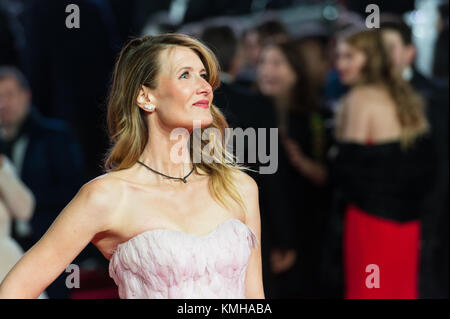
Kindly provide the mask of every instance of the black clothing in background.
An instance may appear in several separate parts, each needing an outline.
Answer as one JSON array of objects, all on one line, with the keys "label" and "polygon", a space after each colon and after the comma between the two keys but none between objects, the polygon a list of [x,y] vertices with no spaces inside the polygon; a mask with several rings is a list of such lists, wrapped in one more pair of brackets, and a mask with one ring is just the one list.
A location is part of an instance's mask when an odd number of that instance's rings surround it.
[{"label": "black clothing in background", "polygon": [[[285,166],[281,161],[281,144],[278,137],[278,148],[276,156],[278,161],[278,169],[275,174],[259,174],[260,167],[267,166],[269,163],[261,163],[256,155],[257,163],[250,163],[247,156],[240,160],[245,165],[258,172],[246,171],[257,182],[259,189],[259,197],[261,217],[263,276],[266,298],[278,298],[283,293],[282,288],[275,282],[275,278],[270,269],[270,253],[273,248],[296,249],[296,241],[297,230],[294,223],[294,217],[286,195],[286,177]],[[242,128],[245,132],[246,128],[254,128],[257,134],[256,142],[259,137],[258,128],[262,128],[266,133],[266,155],[270,151],[269,128],[276,128],[275,115],[271,101],[260,95],[249,92],[242,87],[232,84],[223,83],[215,92],[214,103],[223,113],[231,128]],[[248,154],[248,141],[246,138],[245,147],[245,154]],[[295,289],[296,282],[291,282]]]},{"label": "black clothing in background", "polygon": [[[17,136],[11,141],[0,140],[0,153],[6,154],[9,158],[13,159],[13,149],[21,137],[28,137],[28,142],[20,171],[20,178],[34,195],[36,206],[30,221],[31,229],[31,234],[23,237],[16,232],[16,221],[12,222],[12,236],[22,247],[26,251],[32,247],[44,234],[64,207],[69,203],[83,183],[84,177],[84,166],[79,145],[72,131],[67,124],[59,120],[48,119],[40,115],[36,109],[32,107]],[[65,285],[65,273],[49,286],[46,290],[50,298],[65,298],[69,296],[68,289]]]},{"label": "black clothing in background", "polygon": [[[449,189],[448,184],[448,164],[449,160],[448,155],[448,110],[449,106],[448,91],[448,81],[440,81],[436,79],[426,77],[413,67],[413,74],[410,83],[423,98],[425,102],[427,118],[429,122],[434,150],[437,155],[437,171],[436,178],[430,192],[425,200],[424,212],[421,217],[422,225],[422,240],[420,288],[420,296],[423,298],[448,298],[448,276],[448,270],[443,271],[441,267],[448,269],[448,249],[443,250],[448,242],[448,228],[442,227],[448,217],[448,193]],[[441,266],[446,263],[447,266]]]},{"label": "black clothing in background", "polygon": [[424,199],[434,183],[436,176],[436,165],[437,161],[433,146],[429,137],[419,137],[414,144],[407,149],[403,149],[399,142],[394,142],[372,145],[365,145],[354,143],[338,143],[336,156],[333,163],[333,175],[337,189],[341,191],[347,203],[355,205],[370,214],[400,222],[406,222],[420,219],[423,212]]},{"label": "black clothing in background", "polygon": [[[317,186],[290,164],[287,154],[283,152],[283,159],[286,163],[288,179],[288,195],[298,233],[297,244],[299,253],[298,260],[294,271],[298,271],[299,282],[297,290],[300,298],[322,298],[323,283],[320,271],[322,247],[326,238],[325,230],[327,224],[331,193],[328,184]],[[290,138],[297,142],[305,156],[327,167],[326,155],[332,143],[332,134],[326,123],[333,116],[331,112],[322,108],[307,112],[290,112],[288,119],[288,134]]]},{"label": "black clothing in background", "polygon": [[435,79],[425,77],[413,67],[413,76],[410,82],[412,85],[425,100],[427,117],[430,125],[431,137],[437,157],[437,171],[436,178],[426,199],[424,211],[422,218],[422,252],[421,256],[420,297],[425,298],[448,298],[448,228],[441,225],[448,225],[448,210],[449,174],[448,165],[449,161],[448,152],[448,126],[449,106],[448,81],[439,81]]},{"label": "black clothing in background", "polygon": [[329,273],[324,272],[326,278],[333,290],[343,296],[344,278],[342,254],[343,236],[343,220],[346,207],[349,203],[354,204],[367,213],[398,221],[423,220],[423,216],[427,213],[426,206],[426,200],[432,189],[436,176],[436,155],[433,143],[429,136],[425,136],[418,139],[414,145],[407,151],[402,150],[399,142],[386,143],[375,145],[365,145],[353,143],[338,143],[332,152],[333,156],[331,168],[331,181],[333,188],[332,208],[330,214],[332,222],[328,230],[333,241],[329,241],[327,247],[329,264],[334,266]]}]

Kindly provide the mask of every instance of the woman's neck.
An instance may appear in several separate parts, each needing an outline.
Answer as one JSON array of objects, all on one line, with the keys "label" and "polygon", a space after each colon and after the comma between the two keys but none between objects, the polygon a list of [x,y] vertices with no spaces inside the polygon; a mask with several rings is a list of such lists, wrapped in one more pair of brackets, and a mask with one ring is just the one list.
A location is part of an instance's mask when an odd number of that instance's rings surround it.
[{"label": "woman's neck", "polygon": [[[187,175],[192,170],[192,164],[189,153],[188,143],[190,135],[188,133],[181,136],[179,134],[175,140],[170,140],[170,133],[154,130],[150,135],[148,142],[144,150],[139,159],[143,163],[155,170],[163,174],[173,177],[177,177],[181,178]],[[154,176],[159,180],[171,180],[158,174],[154,173]]]}]

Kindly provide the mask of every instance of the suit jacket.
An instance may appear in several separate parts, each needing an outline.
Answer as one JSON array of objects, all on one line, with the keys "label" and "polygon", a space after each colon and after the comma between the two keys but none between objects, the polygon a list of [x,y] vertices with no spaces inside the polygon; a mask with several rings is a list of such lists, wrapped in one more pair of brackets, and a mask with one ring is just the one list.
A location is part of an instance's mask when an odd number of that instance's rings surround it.
[{"label": "suit jacket", "polygon": [[[431,213],[430,218],[436,214],[444,215],[446,211],[446,205],[448,205],[448,178],[449,174],[448,165],[449,158],[448,153],[448,122],[449,106],[448,83],[438,81],[426,77],[421,74],[413,67],[413,76],[410,83],[420,93],[424,99],[426,104],[426,112],[430,127],[431,133],[431,137],[437,157],[438,174],[434,185],[432,186],[434,191],[430,195],[428,208],[425,211]],[[430,230],[429,233],[435,233],[435,230]]]},{"label": "suit jacket", "polygon": [[[44,117],[32,106],[30,111],[21,126],[18,133],[14,139],[8,142],[0,140],[0,152],[10,156],[15,161],[22,180],[35,196],[36,207],[29,223],[31,227],[31,233],[25,234],[17,232],[17,222],[13,221],[11,234],[19,243],[25,251],[32,247],[44,234],[64,207],[68,204],[84,180],[84,168],[82,154],[73,132],[65,122]],[[47,287],[46,292],[50,298],[65,298],[69,297],[69,291],[65,284],[66,273],[62,273],[52,284]],[[18,159],[16,150],[20,149],[19,145],[25,145],[22,160]],[[27,140],[25,144],[21,143]]]},{"label": "suit jacket", "polygon": [[60,212],[68,203],[76,193],[84,181],[84,168],[82,155],[78,144],[72,131],[64,121],[45,118],[32,106],[20,134],[26,135],[28,140],[20,172],[21,179],[34,194],[36,202],[36,207],[30,223],[32,230],[31,238],[22,238],[13,230],[13,235],[22,245],[25,250],[29,249],[36,241],[40,239]]}]

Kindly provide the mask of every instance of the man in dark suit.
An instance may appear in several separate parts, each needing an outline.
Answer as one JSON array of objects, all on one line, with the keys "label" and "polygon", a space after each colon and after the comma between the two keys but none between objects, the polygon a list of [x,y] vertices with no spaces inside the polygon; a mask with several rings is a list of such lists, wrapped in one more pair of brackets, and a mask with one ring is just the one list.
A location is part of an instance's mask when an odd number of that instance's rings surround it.
[{"label": "man in dark suit", "polygon": [[[245,145],[245,156],[238,158],[243,164],[258,172],[249,171],[248,174],[254,178],[259,187],[260,209],[261,213],[263,277],[267,298],[277,298],[294,291],[299,282],[295,280],[290,280],[290,290],[279,284],[275,275],[289,276],[296,275],[294,267],[297,255],[296,248],[296,230],[291,208],[285,195],[286,176],[285,165],[285,160],[281,151],[281,144],[278,138],[278,147],[275,151],[278,163],[277,171],[272,174],[264,174],[258,173],[268,163],[262,163],[259,157],[255,154],[256,163],[252,163],[249,158],[249,142],[246,138]],[[266,152],[268,153],[273,142],[269,140],[269,128],[276,128],[276,118],[272,102],[264,96],[250,92],[245,88],[233,83],[238,67],[236,56],[237,46],[237,41],[232,30],[225,26],[207,28],[200,37],[215,53],[221,66],[221,85],[214,93],[213,103],[222,111],[225,116],[230,128],[255,129],[256,135],[256,144],[261,136],[258,132],[258,127],[266,131]],[[256,154],[259,153],[255,147]]]},{"label": "man in dark suit", "polygon": [[[27,224],[17,222],[13,224],[13,236],[21,245],[25,252],[40,239],[50,226],[61,210],[65,207],[81,186],[84,180],[83,162],[79,146],[71,130],[64,122],[45,118],[30,104],[31,94],[26,78],[18,69],[11,67],[0,67],[0,153],[10,158],[24,183],[30,188],[36,199],[36,207],[31,221]],[[65,285],[65,277],[64,273],[46,290],[50,298],[68,298],[68,291]]]},{"label": "man in dark suit", "polygon": [[438,269],[448,269],[448,265],[444,268],[438,267],[442,260],[448,260],[448,251],[444,253],[446,257],[439,252],[438,248],[448,235],[448,226],[446,235],[438,235],[439,226],[445,219],[448,212],[448,112],[449,103],[448,96],[448,83],[443,83],[427,77],[420,73],[414,65],[416,49],[412,41],[412,35],[410,27],[402,21],[392,20],[381,23],[383,39],[390,53],[394,64],[402,74],[404,79],[409,82],[424,99],[426,106],[427,117],[430,125],[431,134],[439,162],[437,178],[433,191],[427,199],[422,218],[422,252],[420,284],[422,298],[448,298],[448,282],[446,296],[441,293],[443,289],[439,287],[446,282],[442,277],[444,273]]},{"label": "man in dark suit", "polygon": [[410,27],[402,21],[393,18],[385,21],[381,25],[383,38],[395,67],[396,67],[406,81],[410,82],[413,87],[427,100],[433,97],[433,96],[439,88],[439,84],[431,78],[428,78],[418,71],[414,64],[416,56],[416,49],[412,40],[412,33]]}]

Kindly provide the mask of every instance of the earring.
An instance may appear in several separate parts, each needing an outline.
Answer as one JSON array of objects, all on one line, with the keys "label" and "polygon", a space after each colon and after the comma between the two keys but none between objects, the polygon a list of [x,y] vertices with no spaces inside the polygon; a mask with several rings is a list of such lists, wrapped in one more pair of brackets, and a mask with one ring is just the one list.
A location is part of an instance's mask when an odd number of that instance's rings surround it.
[{"label": "earring", "polygon": [[149,111],[154,111],[155,109],[155,105],[151,104],[147,105],[145,105],[144,108]]}]

